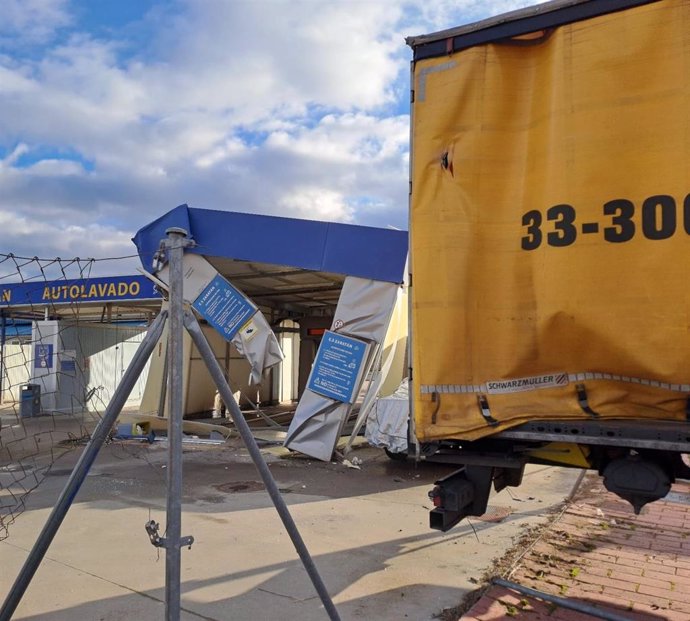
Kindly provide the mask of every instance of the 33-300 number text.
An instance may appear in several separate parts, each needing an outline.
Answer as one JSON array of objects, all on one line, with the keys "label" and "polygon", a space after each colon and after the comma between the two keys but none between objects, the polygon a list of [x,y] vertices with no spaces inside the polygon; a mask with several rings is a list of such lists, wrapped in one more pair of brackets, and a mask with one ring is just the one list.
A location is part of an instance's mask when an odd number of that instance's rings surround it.
[{"label": "33-300 number text", "polygon": [[[580,235],[590,235],[602,233],[605,241],[611,243],[622,243],[632,240],[640,229],[643,236],[650,240],[661,240],[668,239],[676,233],[678,226],[678,211],[676,200],[671,195],[655,195],[644,200],[641,206],[641,218],[636,217],[636,205],[628,199],[614,199],[603,204],[603,214],[607,219],[603,228],[597,221],[590,221],[578,224],[576,209],[568,204],[561,204],[550,207],[544,214],[538,210],[532,210],[525,213],[522,218],[522,224],[526,229],[521,241],[522,250],[535,250],[544,243],[553,247],[566,247],[574,243]],[[684,198],[682,209],[683,227],[686,234],[690,235],[690,194]]]}]

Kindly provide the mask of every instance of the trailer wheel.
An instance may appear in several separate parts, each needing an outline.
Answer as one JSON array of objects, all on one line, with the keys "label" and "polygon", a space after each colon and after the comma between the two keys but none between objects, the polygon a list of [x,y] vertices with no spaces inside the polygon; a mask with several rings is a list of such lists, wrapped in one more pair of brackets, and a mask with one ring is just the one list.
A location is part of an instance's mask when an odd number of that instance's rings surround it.
[{"label": "trailer wheel", "polygon": [[406,461],[409,455],[405,452],[391,452],[388,448],[384,448],[384,450],[389,459],[396,461]]}]

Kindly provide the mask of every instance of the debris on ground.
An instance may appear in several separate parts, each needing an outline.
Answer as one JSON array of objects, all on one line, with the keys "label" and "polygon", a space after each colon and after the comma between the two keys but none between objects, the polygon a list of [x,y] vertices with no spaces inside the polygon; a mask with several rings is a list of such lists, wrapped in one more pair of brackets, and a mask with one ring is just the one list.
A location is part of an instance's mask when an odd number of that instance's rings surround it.
[{"label": "debris on ground", "polygon": [[[682,492],[690,492],[690,484],[676,483],[667,499],[649,503],[637,517],[629,504],[605,490],[597,477],[590,477],[573,500],[534,540],[522,540],[513,548],[520,552],[516,563],[494,567],[495,576],[503,576],[520,585],[583,605],[597,607],[611,614],[637,621],[686,621],[690,616],[690,564],[686,539],[690,523],[690,503],[675,502],[675,498],[685,496]],[[460,607],[442,612],[444,621],[457,621],[460,617],[465,621],[497,621],[527,610],[520,602],[527,601],[532,619],[564,620],[577,618],[573,612],[535,597],[521,595],[502,586],[492,585],[479,590]]]}]

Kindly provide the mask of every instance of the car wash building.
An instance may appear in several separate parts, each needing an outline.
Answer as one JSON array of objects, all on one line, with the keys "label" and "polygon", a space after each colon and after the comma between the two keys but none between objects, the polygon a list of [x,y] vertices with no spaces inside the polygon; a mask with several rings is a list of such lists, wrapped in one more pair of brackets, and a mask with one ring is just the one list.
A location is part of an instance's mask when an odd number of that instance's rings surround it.
[{"label": "car wash building", "polygon": [[[85,410],[101,410],[106,406],[136,350],[148,323],[159,313],[162,299],[151,280],[139,275],[24,282],[0,286],[0,393],[3,403],[20,402],[28,396],[35,397],[41,413],[74,413]],[[147,378],[143,376],[130,396],[129,405],[139,404]]]},{"label": "car wash building", "polygon": [[[146,275],[14,284],[0,288],[0,329],[5,397],[19,399],[18,387],[30,384],[40,389],[42,412],[55,413],[105,408],[147,326],[165,304],[165,270],[159,250],[169,228],[176,227],[185,230],[193,244],[185,253],[186,274],[204,275],[202,289],[219,278],[256,308],[270,335],[257,336],[259,324],[249,324],[236,339],[227,339],[202,315],[202,327],[242,409],[256,409],[273,404],[293,404],[289,439],[303,453],[329,453],[321,447],[325,433],[325,447],[340,433],[344,420],[375,394],[393,393],[404,373],[407,322],[404,281],[407,252],[407,232],[335,223],[190,208],[183,204],[143,228],[133,237]],[[183,411],[187,417],[208,417],[214,408],[215,386],[189,336],[184,334]],[[166,415],[167,339],[164,333],[127,405],[138,405],[140,414]],[[20,323],[31,326],[31,336],[21,342],[7,343],[7,329],[15,330]],[[260,354],[266,365],[257,371],[256,358],[247,355],[264,338],[267,345]]]}]

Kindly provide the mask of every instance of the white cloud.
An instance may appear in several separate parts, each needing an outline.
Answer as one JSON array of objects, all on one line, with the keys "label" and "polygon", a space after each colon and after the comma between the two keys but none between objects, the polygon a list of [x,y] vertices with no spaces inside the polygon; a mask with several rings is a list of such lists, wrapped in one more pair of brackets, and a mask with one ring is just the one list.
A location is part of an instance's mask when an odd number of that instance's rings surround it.
[{"label": "white cloud", "polygon": [[[12,17],[0,19],[0,43],[9,39],[25,46],[29,40],[44,44],[25,54],[19,48],[0,57],[0,148],[5,151],[0,167],[0,225],[0,248],[46,255],[65,252],[65,244],[74,244],[73,254],[131,253],[134,248],[128,241],[137,229],[184,201],[191,206],[406,227],[409,120],[406,114],[410,50],[404,45],[404,36],[453,26],[527,3],[507,0],[373,1],[316,1],[184,0],[159,5],[138,24],[148,32],[146,46],[133,51],[125,29],[105,40],[102,35],[76,30],[65,0],[3,0]],[[60,31],[59,43],[45,46]],[[70,162],[55,153],[71,153]]]},{"label": "white cloud", "polygon": [[[134,248],[130,239],[131,235],[112,227],[98,225],[93,223],[83,226],[73,224],[66,227],[56,236],[54,226],[49,221],[4,212],[0,212],[0,229],[3,235],[14,239],[16,246],[12,250],[16,256],[51,258],[60,257],[64,260],[80,257],[84,258],[93,257],[124,257],[133,254]],[[98,264],[98,271],[106,273],[121,273],[121,261]],[[51,254],[47,256],[42,252],[41,244],[37,240],[45,239],[52,235]],[[25,278],[26,274],[15,268],[17,279]],[[129,261],[130,268],[133,263]],[[59,278],[59,274],[53,277]]]},{"label": "white cloud", "polygon": [[417,29],[406,34],[411,35],[419,35],[467,24],[501,14],[537,4],[534,0],[437,0],[433,2],[425,2],[421,0],[404,1],[408,22],[408,28]]},{"label": "white cloud", "polygon": [[282,199],[281,206],[297,217],[315,219],[337,220],[343,222],[350,222],[353,216],[351,208],[346,204],[344,196],[340,193],[327,188],[309,187],[294,188],[289,194]]},{"label": "white cloud", "polygon": [[13,62],[9,57],[0,58],[0,62],[5,62],[7,66],[0,65],[0,90],[4,95],[35,92],[39,90],[40,86],[33,81],[28,77],[22,74],[21,69],[15,69],[11,68]]},{"label": "white cloud", "polygon": [[[200,3],[189,0],[184,3],[186,10],[172,20],[156,50],[165,62],[148,69],[153,89],[160,94],[167,93],[175,105],[192,106],[207,110],[233,109],[240,122],[249,122],[264,117],[269,110],[281,110],[284,115],[299,114],[309,102],[340,109],[369,108],[390,102],[390,87],[400,68],[392,58],[402,42],[394,26],[402,11],[397,3],[365,2],[318,2],[299,0],[264,2],[212,0]],[[176,68],[174,81],[168,70],[171,65]]]},{"label": "white cloud", "polygon": [[11,166],[17,162],[20,157],[29,151],[28,146],[24,143],[20,143],[15,146],[15,148],[0,161],[0,168],[5,167]]},{"label": "white cloud", "polygon": [[344,163],[353,163],[369,161],[373,163],[392,156],[398,156],[407,146],[409,132],[407,116],[380,118],[369,115],[347,113],[339,115],[333,114],[325,116],[315,128],[301,128],[291,131],[278,131],[271,134],[266,143],[267,147],[289,150],[296,154]]},{"label": "white cloud", "polygon": [[81,175],[84,171],[83,167],[78,162],[60,159],[43,159],[25,168],[26,174],[39,179],[47,177],[62,177],[72,175]]},{"label": "white cloud", "polygon": [[0,30],[0,43],[9,41],[10,37],[15,44],[32,43],[45,43],[52,37],[55,31],[70,24],[71,18],[67,8],[68,0],[3,0],[1,7]]}]

